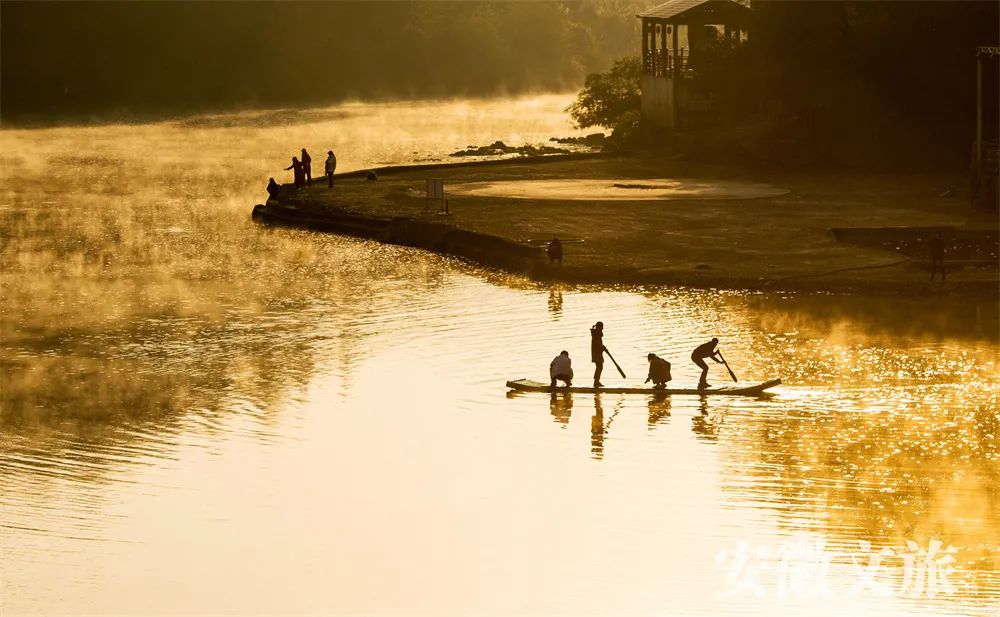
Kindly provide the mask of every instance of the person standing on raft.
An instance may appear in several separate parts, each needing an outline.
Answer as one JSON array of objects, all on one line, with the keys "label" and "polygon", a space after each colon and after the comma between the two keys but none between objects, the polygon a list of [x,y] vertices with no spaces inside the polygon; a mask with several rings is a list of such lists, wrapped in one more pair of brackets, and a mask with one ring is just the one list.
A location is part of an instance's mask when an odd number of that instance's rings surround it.
[{"label": "person standing on raft", "polygon": [[713,338],[708,342],[700,345],[694,349],[691,355],[691,360],[703,370],[698,384],[698,389],[706,389],[712,385],[707,383],[707,376],[709,368],[703,359],[710,358],[717,363],[724,363],[716,347],[718,343],[718,338]]},{"label": "person standing on raft", "polygon": [[644,383],[648,383],[652,381],[655,389],[666,389],[666,383],[672,379],[670,370],[671,366],[669,362],[650,352],[647,357],[649,364],[649,370],[648,375]]},{"label": "person standing on raft", "polygon": [[599,388],[604,386],[600,382],[604,362],[603,355],[607,350],[603,343],[603,322],[598,321],[590,330],[591,336],[591,351],[592,361],[595,365],[594,382],[594,388]]},{"label": "person standing on raft", "polygon": [[550,378],[551,380],[550,387],[555,389],[557,380],[563,380],[569,388],[572,384],[573,372],[570,358],[568,352],[564,350],[559,355],[554,358],[550,364]]}]

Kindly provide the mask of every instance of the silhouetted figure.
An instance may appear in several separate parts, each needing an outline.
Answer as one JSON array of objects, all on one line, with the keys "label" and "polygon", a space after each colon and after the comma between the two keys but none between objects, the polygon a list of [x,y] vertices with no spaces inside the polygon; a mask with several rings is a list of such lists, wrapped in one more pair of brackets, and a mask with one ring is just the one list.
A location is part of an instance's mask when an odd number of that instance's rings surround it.
[{"label": "silhouetted figure", "polygon": [[945,281],[944,254],[944,242],[940,233],[937,233],[936,236],[929,241],[928,246],[931,262],[931,276],[929,280],[934,281],[936,270],[940,269],[942,282]]},{"label": "silhouetted figure", "polygon": [[649,370],[648,375],[644,383],[653,382],[654,388],[661,389],[665,389],[667,382],[672,379],[670,370],[671,366],[669,362],[650,352],[647,357],[649,364]]},{"label": "silhouetted figure", "polygon": [[328,156],[325,162],[325,171],[328,178],[328,188],[333,188],[333,178],[337,164],[337,160],[334,153],[331,149],[328,153]]},{"label": "silhouetted figure", "polygon": [[572,386],[573,371],[570,358],[568,352],[564,350],[559,355],[554,358],[550,364],[550,377],[551,381],[550,386],[555,389],[557,380],[564,381],[567,387]]},{"label": "silhouetted figure", "polygon": [[301,151],[301,159],[303,170],[304,175],[306,183],[311,184],[311,157],[308,153],[304,147]]},{"label": "silhouetted figure", "polygon": [[703,370],[698,384],[698,389],[706,389],[712,385],[707,383],[708,366],[704,361],[705,358],[711,358],[717,363],[723,363],[716,348],[718,342],[718,338],[712,338],[710,341],[695,348],[691,355],[691,360]]},{"label": "silhouetted figure", "polygon": [[550,261],[550,264],[556,262],[562,264],[563,254],[562,242],[557,237],[553,237],[548,246],[546,251]]},{"label": "silhouetted figure", "polygon": [[606,349],[603,343],[603,322],[598,321],[590,330],[591,336],[591,351],[592,361],[595,365],[594,382],[594,388],[599,388],[604,386],[600,382],[604,362],[603,355]]},{"label": "silhouetted figure", "polygon": [[267,186],[267,192],[269,196],[269,199],[277,199],[280,194],[281,190],[280,184],[279,186],[273,177],[271,177]]},{"label": "silhouetted figure", "polygon": [[366,172],[366,181],[377,181],[378,179],[378,175],[374,170],[370,170]]},{"label": "silhouetted figure", "polygon": [[304,170],[300,161],[296,157],[292,157],[292,165],[284,170],[293,170],[294,184],[297,190],[301,190],[304,186]]}]

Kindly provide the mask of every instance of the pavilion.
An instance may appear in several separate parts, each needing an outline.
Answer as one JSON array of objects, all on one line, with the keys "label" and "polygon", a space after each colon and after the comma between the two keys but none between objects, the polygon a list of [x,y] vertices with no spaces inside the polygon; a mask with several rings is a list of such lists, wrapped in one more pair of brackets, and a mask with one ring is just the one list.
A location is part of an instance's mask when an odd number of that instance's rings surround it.
[{"label": "pavilion", "polygon": [[642,21],[642,53],[643,71],[641,83],[641,101],[643,117],[657,125],[671,129],[679,125],[680,112],[689,102],[689,93],[683,81],[690,77],[689,61],[713,39],[733,45],[740,45],[748,39],[749,25],[753,14],[750,8],[734,0],[669,0],[637,15]]}]

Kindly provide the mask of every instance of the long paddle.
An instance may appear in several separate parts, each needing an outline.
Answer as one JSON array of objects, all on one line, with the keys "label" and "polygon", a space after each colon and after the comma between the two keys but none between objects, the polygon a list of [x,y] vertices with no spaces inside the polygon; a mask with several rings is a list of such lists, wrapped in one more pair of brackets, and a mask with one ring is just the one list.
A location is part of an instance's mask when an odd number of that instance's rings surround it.
[{"label": "long paddle", "polygon": [[722,361],[734,382],[738,382],[738,380],[734,373],[731,369],[723,356],[722,357],[721,351],[717,351]]},{"label": "long paddle", "polygon": [[611,360],[615,366],[622,378],[626,380],[626,375],[622,370],[609,351],[605,348],[605,352]]}]

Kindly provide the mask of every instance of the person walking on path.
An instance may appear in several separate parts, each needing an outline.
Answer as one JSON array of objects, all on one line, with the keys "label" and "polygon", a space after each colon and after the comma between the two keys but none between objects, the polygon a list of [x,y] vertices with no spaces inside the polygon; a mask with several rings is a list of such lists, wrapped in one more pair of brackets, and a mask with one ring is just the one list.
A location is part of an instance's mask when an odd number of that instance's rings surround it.
[{"label": "person walking on path", "polygon": [[301,158],[303,169],[304,177],[306,184],[311,184],[311,157],[304,147],[301,151]]},{"label": "person walking on path", "polygon": [[598,321],[590,330],[591,336],[591,353],[592,361],[595,365],[594,382],[594,388],[599,388],[604,386],[600,382],[604,362],[603,355],[607,350],[603,343],[603,322]]},{"label": "person walking on path", "polygon": [[296,157],[292,157],[292,165],[284,170],[292,170],[293,172],[294,184],[297,190],[301,190],[304,185],[304,169],[302,164]]},{"label": "person walking on path", "polygon": [[671,366],[669,362],[650,352],[647,357],[649,364],[649,371],[645,383],[653,382],[655,389],[665,389],[667,382],[672,379],[670,370]]},{"label": "person walking on path", "polygon": [[572,384],[573,372],[570,358],[568,352],[564,350],[559,355],[554,358],[550,364],[550,386],[555,389],[557,380],[563,380],[569,388]]},{"label": "person walking on path", "polygon": [[706,389],[712,385],[707,383],[707,376],[709,368],[705,362],[705,358],[710,358],[717,363],[723,363],[719,353],[716,349],[718,342],[718,338],[713,338],[708,342],[700,345],[694,349],[691,355],[691,360],[703,370],[698,384],[698,389]]},{"label": "person walking on path", "polygon": [[333,178],[337,164],[337,160],[334,153],[331,149],[328,153],[328,156],[325,162],[325,171],[328,178],[328,188],[333,188]]},{"label": "person walking on path", "polygon": [[941,277],[941,281],[945,282],[944,253],[944,242],[940,232],[936,236],[929,241],[928,246],[931,262],[931,275],[930,280],[934,281],[936,270],[940,269]]}]

